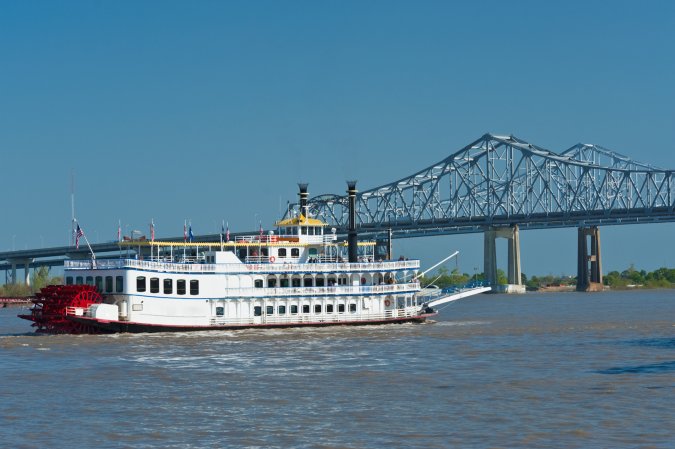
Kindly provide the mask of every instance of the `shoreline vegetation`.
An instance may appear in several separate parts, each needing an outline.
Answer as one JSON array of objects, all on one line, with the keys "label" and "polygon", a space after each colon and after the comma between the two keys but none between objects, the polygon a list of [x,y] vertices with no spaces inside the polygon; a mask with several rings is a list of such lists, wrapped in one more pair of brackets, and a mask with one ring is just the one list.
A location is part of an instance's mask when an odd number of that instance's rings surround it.
[{"label": "shoreline vegetation", "polygon": [[[611,271],[603,276],[603,283],[605,288],[613,290],[675,288],[675,269],[663,267],[651,272],[636,269],[632,264],[628,269],[621,272],[617,271]],[[559,275],[533,276],[529,278],[521,272],[521,281],[526,287],[528,291],[555,292],[576,291],[576,276]],[[450,271],[446,267],[442,267],[435,272],[421,279],[421,285],[425,287],[431,285],[444,288],[454,285],[462,285],[474,281],[480,281],[485,279],[484,273],[477,273],[473,275],[462,273],[456,268]],[[498,284],[503,285],[508,283],[506,275],[503,270],[497,269]]]},{"label": "shoreline vegetation", "polygon": [[[603,282],[606,288],[613,290],[670,288],[675,288],[675,269],[663,267],[651,272],[636,269],[632,265],[622,272],[612,271],[604,275]],[[50,277],[48,267],[40,267],[32,274],[30,286],[21,283],[0,285],[0,298],[30,298],[44,286],[62,283],[62,279],[58,277]],[[576,277],[563,275],[559,276],[551,275],[527,277],[523,272],[520,277],[528,291],[555,292],[574,291],[576,287]],[[485,279],[483,272],[472,275],[462,273],[456,268],[450,271],[446,267],[441,267],[432,274],[426,276],[421,279],[422,288],[432,285],[442,288],[459,285],[463,285],[473,281],[480,281]],[[504,285],[508,283],[507,278],[503,270],[497,269],[498,284]]]}]

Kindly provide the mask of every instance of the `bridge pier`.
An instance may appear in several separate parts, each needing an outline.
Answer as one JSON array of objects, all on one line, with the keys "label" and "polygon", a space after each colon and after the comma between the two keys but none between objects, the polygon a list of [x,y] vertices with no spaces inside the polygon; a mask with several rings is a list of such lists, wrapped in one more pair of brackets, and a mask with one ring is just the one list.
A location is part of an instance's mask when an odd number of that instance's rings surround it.
[{"label": "bridge pier", "polygon": [[[577,279],[577,291],[603,291],[603,283],[600,246],[600,235],[598,226],[593,226],[589,227],[578,227],[578,256]],[[588,238],[590,235],[590,255],[588,251]]]},{"label": "bridge pier", "polygon": [[11,283],[16,285],[17,281],[17,265],[23,265],[24,269],[24,283],[30,287],[30,265],[33,261],[33,259],[13,259],[8,261],[11,266]]},{"label": "bridge pier", "polygon": [[[488,227],[484,232],[484,272],[487,280],[493,288],[493,291],[511,293],[525,293],[525,287],[522,283],[521,273],[519,232],[518,225],[507,227]],[[496,238],[506,238],[508,241],[508,254],[507,285],[497,285],[497,275]]]}]

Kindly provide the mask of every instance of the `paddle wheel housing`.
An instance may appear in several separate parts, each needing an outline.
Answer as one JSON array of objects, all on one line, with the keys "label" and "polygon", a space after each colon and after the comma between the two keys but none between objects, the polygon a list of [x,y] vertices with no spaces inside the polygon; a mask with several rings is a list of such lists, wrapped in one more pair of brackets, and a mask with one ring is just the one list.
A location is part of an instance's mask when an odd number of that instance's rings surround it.
[{"label": "paddle wheel housing", "polygon": [[33,326],[37,327],[36,332],[54,334],[78,334],[101,333],[96,328],[69,320],[68,315],[73,314],[76,308],[86,309],[93,304],[101,303],[103,298],[95,287],[90,285],[51,285],[41,289],[41,290],[32,301],[34,305],[31,309],[31,314],[18,315],[22,318],[33,321]]}]

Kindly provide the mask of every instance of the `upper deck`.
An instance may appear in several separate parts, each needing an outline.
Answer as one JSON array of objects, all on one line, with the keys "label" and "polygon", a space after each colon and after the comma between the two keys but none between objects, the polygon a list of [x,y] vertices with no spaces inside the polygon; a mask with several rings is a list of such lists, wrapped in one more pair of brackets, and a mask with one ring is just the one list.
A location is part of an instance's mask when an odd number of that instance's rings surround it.
[{"label": "upper deck", "polygon": [[292,273],[302,274],[321,273],[345,273],[386,272],[418,270],[420,266],[420,260],[383,261],[348,263],[349,262],[315,263],[302,262],[266,263],[200,263],[196,262],[186,263],[178,263],[159,260],[117,259],[107,259],[103,260],[75,260],[65,261],[64,270],[105,270],[134,269],[161,272],[192,273]]}]

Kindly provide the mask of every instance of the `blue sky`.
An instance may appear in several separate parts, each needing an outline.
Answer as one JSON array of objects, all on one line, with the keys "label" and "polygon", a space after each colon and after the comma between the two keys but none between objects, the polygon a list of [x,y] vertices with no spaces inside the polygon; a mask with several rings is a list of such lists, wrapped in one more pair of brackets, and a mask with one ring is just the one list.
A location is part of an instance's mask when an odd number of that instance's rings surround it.
[{"label": "blue sky", "polygon": [[[309,182],[310,196],[345,191],[345,179],[357,179],[362,190],[401,178],[442,159],[487,132],[514,135],[558,152],[578,142],[595,143],[657,166],[675,168],[675,112],[675,2],[462,2],[207,2],[61,2],[0,2],[0,150],[4,190],[0,240],[2,250],[67,244],[70,226],[70,173],[75,172],[77,216],[91,241],[115,240],[119,219],[125,231],[146,230],[152,217],[159,237],[182,235],[183,220],[191,219],[196,234],[215,232],[226,219],[232,231],[252,230],[260,219],[266,228],[279,216],[287,200],[296,200],[297,181]],[[650,269],[665,265],[675,267],[673,224],[601,228],[605,271],[625,268],[630,264]],[[521,234],[523,269],[527,274],[575,274],[576,229],[525,232]],[[459,248],[461,271],[482,271],[481,235],[396,240],[397,251],[428,264]],[[501,245],[499,266],[504,266],[506,249]]]}]

